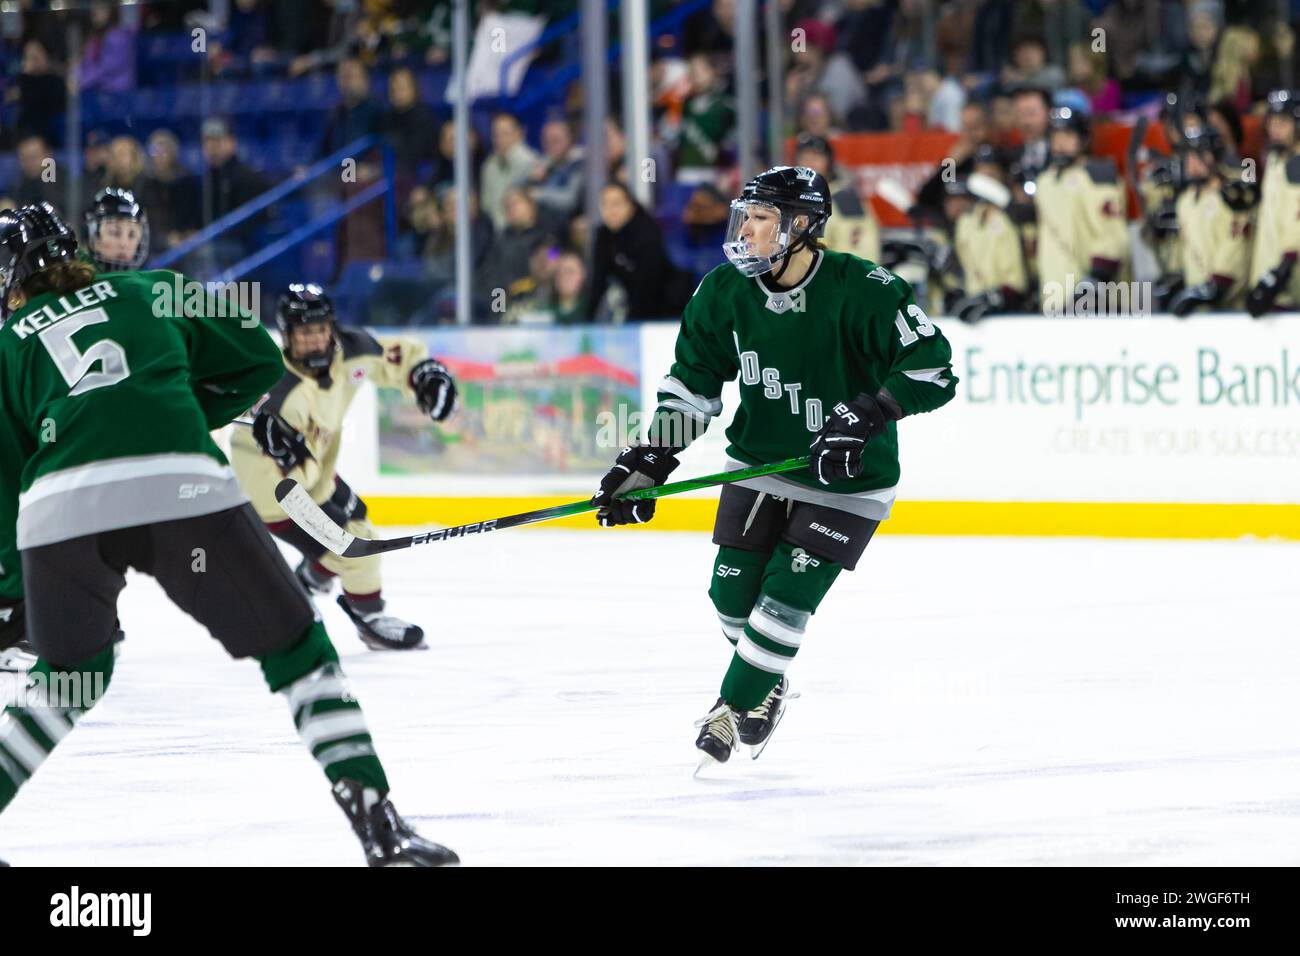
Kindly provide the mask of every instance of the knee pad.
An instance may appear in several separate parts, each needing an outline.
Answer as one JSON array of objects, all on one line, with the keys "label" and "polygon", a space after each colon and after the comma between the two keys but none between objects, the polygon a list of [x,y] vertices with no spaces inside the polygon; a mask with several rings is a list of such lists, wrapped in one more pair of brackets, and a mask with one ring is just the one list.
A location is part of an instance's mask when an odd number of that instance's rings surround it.
[{"label": "knee pad", "polygon": [[765,566],[762,581],[761,594],[791,608],[810,614],[815,611],[842,569],[838,562],[810,552],[806,549],[789,541],[781,540]]},{"label": "knee pad", "polygon": [[764,571],[771,554],[721,546],[716,556],[709,594],[718,614],[725,635],[733,644],[738,640],[761,589]]}]

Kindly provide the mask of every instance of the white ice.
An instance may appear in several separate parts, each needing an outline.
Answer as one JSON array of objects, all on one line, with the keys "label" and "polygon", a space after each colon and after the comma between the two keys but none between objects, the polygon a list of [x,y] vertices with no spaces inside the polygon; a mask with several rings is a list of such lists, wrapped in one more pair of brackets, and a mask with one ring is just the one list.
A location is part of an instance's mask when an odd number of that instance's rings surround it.
[{"label": "white ice", "polygon": [[[430,631],[430,650],[405,654],[367,652],[332,602],[323,609],[387,766],[399,810],[428,836],[457,849],[466,864],[873,864],[1300,865],[1300,599],[1295,544],[1275,543],[877,537],[858,571],[843,575],[814,619],[790,678],[801,692],[760,762],[739,754],[709,780],[694,779],[693,721],[710,709],[730,655],[707,598],[713,548],[704,534],[527,529],[438,544],[385,558],[389,608]],[[232,662],[147,579],[132,577],[120,607],[127,638],[112,687],[0,818],[0,855],[15,864],[359,864],[361,855],[323,777],[295,737],[284,701],[267,693],[256,664]]]}]

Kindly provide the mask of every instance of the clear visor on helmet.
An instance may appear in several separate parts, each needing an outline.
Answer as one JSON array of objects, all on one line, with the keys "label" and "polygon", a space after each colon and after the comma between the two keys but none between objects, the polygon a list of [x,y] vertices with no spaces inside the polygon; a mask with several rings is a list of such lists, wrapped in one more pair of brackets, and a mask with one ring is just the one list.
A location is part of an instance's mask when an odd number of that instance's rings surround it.
[{"label": "clear visor on helmet", "polygon": [[737,199],[732,201],[728,226],[723,248],[728,260],[745,276],[755,276],[771,271],[789,249],[794,221],[797,217],[784,213],[776,205],[752,200]]}]

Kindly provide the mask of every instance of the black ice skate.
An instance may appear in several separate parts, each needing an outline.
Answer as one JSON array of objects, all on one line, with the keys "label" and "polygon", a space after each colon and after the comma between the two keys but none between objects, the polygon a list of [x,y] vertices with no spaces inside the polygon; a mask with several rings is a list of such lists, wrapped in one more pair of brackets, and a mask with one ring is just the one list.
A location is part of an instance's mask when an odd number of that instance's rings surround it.
[{"label": "black ice skate", "polygon": [[720,697],[712,711],[694,725],[702,728],[696,742],[696,746],[704,755],[698,768],[697,773],[711,763],[725,763],[729,758],[733,750],[738,749],[737,713]]},{"label": "black ice skate", "polygon": [[364,613],[353,605],[343,594],[336,601],[357,627],[359,638],[370,648],[376,650],[407,650],[424,648],[424,632],[420,627],[395,617],[385,615],[380,611]]},{"label": "black ice skate", "polygon": [[363,847],[368,865],[372,867],[404,866],[415,867],[430,867],[459,865],[459,858],[452,850],[422,838],[403,821],[387,797],[381,798],[376,790],[364,787],[356,781],[345,779],[334,785],[333,792],[336,801],[346,814]]},{"label": "black ice skate", "polygon": [[782,719],[788,701],[799,696],[797,692],[793,694],[789,692],[789,680],[782,675],[782,678],[760,705],[746,714],[738,723],[738,734],[739,742],[751,748],[751,759],[757,759],[765,748],[773,732]]},{"label": "black ice skate", "polygon": [[295,575],[310,595],[328,595],[332,590],[335,578],[318,570],[310,560],[303,559],[295,570]]}]

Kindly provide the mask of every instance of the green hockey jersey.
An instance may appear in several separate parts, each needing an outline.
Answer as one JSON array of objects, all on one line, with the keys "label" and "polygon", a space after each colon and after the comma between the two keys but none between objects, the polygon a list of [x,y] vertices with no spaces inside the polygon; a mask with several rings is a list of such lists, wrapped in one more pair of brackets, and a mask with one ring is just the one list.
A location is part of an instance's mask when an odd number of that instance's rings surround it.
[{"label": "green hockey jersey", "polygon": [[19,596],[21,585],[15,548],[22,550],[101,531],[216,512],[246,501],[226,460],[208,433],[249,409],[282,376],[283,364],[279,347],[251,313],[170,271],[104,274],[73,294],[41,294],[11,315],[0,330],[0,576],[0,596]]},{"label": "green hockey jersey", "polygon": [[[953,398],[956,384],[948,341],[914,301],[910,285],[884,268],[850,254],[819,249],[807,276],[794,288],[777,289],[767,276],[746,277],[729,264],[720,265],[705,277],[684,311],[671,370],[660,386],[652,439],[674,445],[667,427],[674,416],[697,431],[722,412],[722,383],[739,378],[740,404],[726,433],[729,454],[740,467],[805,456],[827,413],[835,404],[886,388],[906,415],[934,410]],[[797,471],[742,483],[770,493],[827,504],[878,519],[888,517],[899,475],[897,426],[890,421],[885,433],[866,444],[861,476],[822,487],[810,472]]]}]

